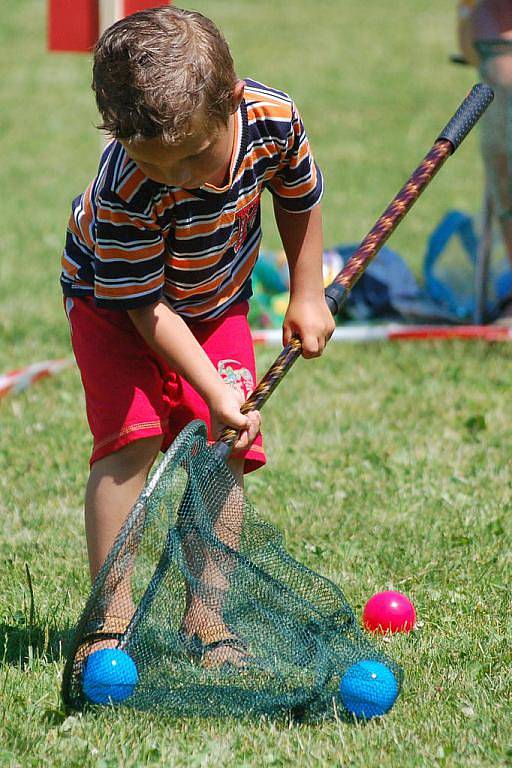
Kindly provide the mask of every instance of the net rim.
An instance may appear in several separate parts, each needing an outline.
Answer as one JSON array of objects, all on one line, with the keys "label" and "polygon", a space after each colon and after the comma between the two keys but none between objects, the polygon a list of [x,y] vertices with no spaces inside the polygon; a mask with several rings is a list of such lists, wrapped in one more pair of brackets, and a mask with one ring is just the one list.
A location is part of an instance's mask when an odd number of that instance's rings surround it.
[{"label": "net rim", "polygon": [[[85,630],[90,620],[90,616],[98,597],[126,539],[152,495],[157,491],[162,476],[172,469],[173,463],[177,468],[194,441],[198,438],[207,439],[207,425],[201,420],[197,419],[190,422],[178,435],[168,448],[158,465],[149,477],[120,530],[112,546],[106,559],[93,582],[88,599],[73,633],[64,669],[61,690],[62,699],[67,710],[80,709],[80,704],[70,696],[72,679],[74,670],[77,652],[83,643]],[[144,528],[142,525],[141,536]]]}]

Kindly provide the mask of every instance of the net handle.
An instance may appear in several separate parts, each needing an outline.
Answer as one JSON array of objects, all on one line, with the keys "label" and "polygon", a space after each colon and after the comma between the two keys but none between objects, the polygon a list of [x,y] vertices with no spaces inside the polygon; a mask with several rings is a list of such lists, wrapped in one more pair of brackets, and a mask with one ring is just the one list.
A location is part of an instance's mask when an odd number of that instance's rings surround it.
[{"label": "net handle", "polygon": [[[351,290],[382,247],[447,159],[457,148],[472,129],[493,100],[495,94],[488,85],[480,83],[473,87],[445,127],[425,157],[379,218],[340,272],[325,291],[326,302],[333,315],[337,314],[346,301]],[[280,353],[241,408],[242,413],[261,409],[272,393],[301,354],[302,346],[300,338],[294,336]],[[225,459],[229,456],[239,433],[234,427],[225,427],[214,447]]]}]

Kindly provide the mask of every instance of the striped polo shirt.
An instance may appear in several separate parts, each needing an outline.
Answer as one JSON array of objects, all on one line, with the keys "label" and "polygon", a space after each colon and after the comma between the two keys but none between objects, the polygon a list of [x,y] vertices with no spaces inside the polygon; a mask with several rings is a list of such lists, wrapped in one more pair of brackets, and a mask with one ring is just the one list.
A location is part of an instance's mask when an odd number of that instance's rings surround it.
[{"label": "striped polo shirt", "polygon": [[191,322],[217,318],[232,305],[251,296],[250,276],[257,257],[261,239],[260,200],[263,189],[268,188],[282,208],[293,213],[307,212],[320,201],[323,189],[322,176],[313,159],[302,121],[293,102],[286,94],[251,80],[246,80],[244,97],[235,116],[235,135],[228,182],[222,189],[208,184],[193,190],[164,185],[149,179],[129,157],[119,142],[112,141],[102,155],[97,176],[83,193],[73,201],[62,262],[61,284],[66,297],[94,296],[96,305],[102,308],[127,310],[150,304],[165,297],[175,311]]}]

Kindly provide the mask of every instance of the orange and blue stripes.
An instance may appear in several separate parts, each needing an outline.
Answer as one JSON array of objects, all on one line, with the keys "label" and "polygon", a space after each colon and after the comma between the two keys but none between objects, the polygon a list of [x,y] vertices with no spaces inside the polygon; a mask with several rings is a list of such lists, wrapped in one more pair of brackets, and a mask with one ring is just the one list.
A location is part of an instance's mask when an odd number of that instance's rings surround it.
[{"label": "orange and blue stripes", "polygon": [[194,191],[162,185],[147,178],[127,155],[119,142],[112,142],[103,153],[97,176],[84,193],[74,200],[62,260],[61,282],[65,296],[93,295],[98,306],[125,310],[151,303],[164,296],[178,313],[191,320],[204,320],[217,317],[235,303],[251,296],[250,276],[257,257],[261,239],[260,196],[267,188],[283,208],[291,212],[305,212],[318,204],[322,194],[322,177],[313,159],[301,119],[291,99],[286,94],[247,79],[244,99],[236,115],[236,129],[230,181],[224,188],[217,188],[207,184]]}]

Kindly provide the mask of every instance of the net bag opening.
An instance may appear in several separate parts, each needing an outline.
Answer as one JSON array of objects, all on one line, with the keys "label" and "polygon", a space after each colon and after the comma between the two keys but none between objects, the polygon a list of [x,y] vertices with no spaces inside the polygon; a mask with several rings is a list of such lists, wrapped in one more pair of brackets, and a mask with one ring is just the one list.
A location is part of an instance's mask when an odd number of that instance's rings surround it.
[{"label": "net bag opening", "polygon": [[186,427],[171,446],[143,490],[96,579],[72,642],[63,678],[63,698],[68,709],[81,709],[90,704],[118,705],[182,716],[275,715],[288,713],[312,718],[329,714],[352,717],[355,710],[339,690],[360,686],[359,678],[347,670],[369,671],[365,663],[386,667],[399,692],[403,671],[374,647],[362,633],[340,588],[299,563],[286,552],[280,532],[260,517],[244,497],[226,463],[207,442],[205,425],[197,420]]}]

